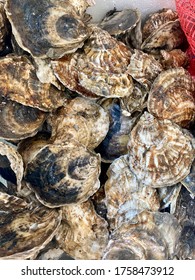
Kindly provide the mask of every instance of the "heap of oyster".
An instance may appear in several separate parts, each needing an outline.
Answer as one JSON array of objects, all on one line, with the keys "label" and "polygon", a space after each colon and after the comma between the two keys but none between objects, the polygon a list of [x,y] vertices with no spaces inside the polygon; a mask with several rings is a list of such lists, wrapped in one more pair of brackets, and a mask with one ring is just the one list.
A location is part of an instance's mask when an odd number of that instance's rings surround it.
[{"label": "heap of oyster", "polygon": [[140,11],[129,9],[109,11],[99,24],[95,24],[87,13],[87,8],[95,3],[91,0],[47,0],[6,0],[0,2],[0,115],[1,119],[0,138],[0,259],[86,259],[90,260],[109,259],[152,259],[156,260],[179,259],[195,259],[194,233],[195,159],[195,82],[188,72],[189,59],[185,51],[187,43],[176,12],[165,8],[152,14],[143,23]]}]

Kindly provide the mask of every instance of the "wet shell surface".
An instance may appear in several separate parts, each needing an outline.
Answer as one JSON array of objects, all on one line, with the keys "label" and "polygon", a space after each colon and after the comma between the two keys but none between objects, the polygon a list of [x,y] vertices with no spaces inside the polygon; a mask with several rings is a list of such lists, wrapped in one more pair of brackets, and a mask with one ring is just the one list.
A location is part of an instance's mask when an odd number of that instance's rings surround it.
[{"label": "wet shell surface", "polygon": [[8,143],[0,141],[0,172],[2,177],[9,181],[10,181],[16,185],[18,192],[21,188],[21,183],[23,176],[24,169],[23,165],[23,161],[21,156],[17,151],[15,147]]},{"label": "wet shell surface", "polygon": [[1,121],[0,132],[0,137],[7,140],[20,140],[35,135],[37,132],[41,127],[47,116],[48,115],[44,112],[39,110],[40,109],[29,107],[30,106],[25,106],[16,102],[9,100],[0,96],[0,117]]},{"label": "wet shell surface", "polygon": [[57,58],[61,57],[66,53],[74,52],[77,48],[82,47],[84,41],[88,36],[88,30],[85,22],[84,21],[84,12],[79,16],[77,9],[73,6],[71,1],[63,1],[59,0],[55,1],[51,0],[46,1],[42,0],[38,2],[35,0],[22,0],[10,1],[8,0],[5,7],[7,16],[12,26],[13,33],[20,47],[34,56],[44,58],[48,57],[53,58]]},{"label": "wet shell surface", "polygon": [[150,113],[156,117],[160,119],[168,119],[182,126],[186,126],[195,119],[195,96],[194,98],[195,90],[195,83],[189,73],[183,68],[179,67],[180,68],[175,68],[164,71],[161,72],[155,80],[153,84],[149,93],[147,106]]},{"label": "wet shell surface", "polygon": [[158,211],[160,205],[157,193],[155,189],[147,186],[142,186],[138,181],[135,176],[131,171],[129,167],[129,163],[127,154],[115,160],[110,166],[107,172],[108,179],[105,184],[105,190],[107,210],[107,218],[109,222],[110,230],[116,229],[123,223],[131,220],[135,216],[139,213],[146,209],[153,211]]},{"label": "wet shell surface", "polygon": [[56,238],[60,247],[73,258],[79,260],[96,260],[101,259],[104,250],[108,242],[108,235],[107,222],[96,213],[92,203],[89,199],[88,201],[74,205],[70,205],[62,208],[63,215],[63,219],[61,229],[57,235]]},{"label": "wet shell surface", "polygon": [[103,259],[116,260],[151,260],[160,260],[173,259],[175,252],[176,245],[178,241],[180,233],[180,227],[178,223],[176,218],[172,215],[168,213],[153,212],[143,211],[132,219],[130,222],[124,223],[112,233],[104,254]]},{"label": "wet shell surface", "polygon": [[22,56],[10,55],[11,56],[4,57],[0,59],[0,91],[2,96],[6,98],[24,105],[37,108],[43,111],[51,111],[61,106],[65,103],[66,99],[64,93],[58,90],[49,83],[41,83],[38,79],[36,75],[35,68],[28,58],[26,56]]},{"label": "wet shell surface", "polygon": [[168,120],[159,120],[150,114],[146,112],[141,117],[139,121],[132,131],[130,136],[130,140],[128,144],[129,152],[129,165],[131,169],[142,183],[156,188],[174,185],[182,180],[189,174],[191,166],[195,156],[194,137],[186,130],[182,129],[177,125]]},{"label": "wet shell surface", "polygon": [[38,152],[26,166],[24,177],[30,188],[35,192],[37,197],[45,206],[51,207],[57,207],[72,203],[84,202],[97,191],[100,185],[99,181],[100,167],[100,155],[91,152],[79,143],[73,141],[65,145],[55,145],[49,144],[38,150]]},{"label": "wet shell surface", "polygon": [[22,199],[15,196],[9,195],[5,193],[0,193],[0,212],[1,210],[0,223],[1,230],[0,241],[1,246],[0,255],[0,259],[6,260],[11,259],[34,259],[41,249],[45,247],[47,243],[49,243],[56,233],[60,224],[61,220],[61,212],[54,209],[49,209],[43,206],[40,206],[33,209],[30,204],[28,204]]}]

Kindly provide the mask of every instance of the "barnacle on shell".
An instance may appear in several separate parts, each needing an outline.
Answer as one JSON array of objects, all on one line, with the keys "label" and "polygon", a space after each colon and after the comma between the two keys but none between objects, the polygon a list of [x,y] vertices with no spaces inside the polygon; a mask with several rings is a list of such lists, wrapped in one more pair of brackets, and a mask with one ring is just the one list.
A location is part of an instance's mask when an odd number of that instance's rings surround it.
[{"label": "barnacle on shell", "polygon": [[72,141],[63,145],[55,145],[49,144],[39,148],[37,153],[34,152],[34,157],[27,164],[25,169],[24,178],[30,187],[35,193],[40,202],[49,207],[58,207],[63,205],[81,202],[85,201],[96,192],[100,185],[99,179],[100,169],[100,156],[88,150],[80,143],[72,139]]},{"label": "barnacle on shell", "polygon": [[92,97],[98,97],[102,96],[107,97],[121,97],[129,95],[133,89],[133,82],[131,76],[126,72],[130,59],[131,53],[127,46],[113,38],[111,36],[108,32],[97,27],[93,26],[91,34],[84,46],[83,50],[72,55],[67,55],[57,61],[55,60],[51,62],[54,73],[56,75],[63,85],[85,96]]},{"label": "barnacle on shell", "polygon": [[0,59],[0,90],[1,96],[24,105],[37,108],[43,111],[51,111],[63,105],[66,101],[65,94],[57,89],[49,83],[41,83],[38,79],[36,75],[35,68],[28,58],[26,56],[22,56],[10,55]]},{"label": "barnacle on shell", "polygon": [[23,166],[23,161],[21,155],[17,152],[16,148],[12,146],[12,145],[5,142],[1,142],[0,140],[0,172],[3,178],[7,179],[5,180],[10,180],[17,185],[18,192],[21,188],[21,183],[23,176],[24,169]]},{"label": "barnacle on shell", "polygon": [[155,189],[148,186],[142,186],[139,182],[136,177],[131,171],[129,167],[128,157],[129,156],[125,155],[113,161],[109,168],[107,172],[108,179],[105,184],[104,188],[105,190],[107,210],[107,218],[109,222],[109,226],[111,230],[118,228],[121,224],[130,220],[139,213],[146,209],[153,211],[158,211],[160,205],[157,193]]},{"label": "barnacle on shell", "polygon": [[108,244],[105,250],[104,254],[103,259],[128,260],[150,260],[148,259],[156,260],[160,260],[173,259],[176,254],[176,246],[179,238],[180,232],[180,227],[175,217],[169,213],[151,212],[145,210],[139,214],[134,217],[131,221],[124,223],[112,233]]},{"label": "barnacle on shell", "polygon": [[195,156],[195,145],[193,136],[186,130],[181,128],[177,125],[168,120],[159,120],[150,114],[145,112],[131,132],[130,136],[130,140],[128,144],[129,152],[129,163],[130,168],[135,174],[140,181],[149,186],[155,187],[155,188],[174,185],[179,182],[189,174],[191,166]]},{"label": "barnacle on shell", "polygon": [[128,73],[138,82],[148,90],[150,88],[153,81],[163,69],[162,66],[152,55],[144,53],[143,51],[134,49],[134,52],[131,57],[129,66],[128,67]]},{"label": "barnacle on shell", "polygon": [[96,260],[101,259],[104,250],[108,242],[108,233],[107,222],[102,218],[98,215],[94,209],[92,202],[89,199],[88,201],[74,205],[70,205],[62,207],[62,211],[63,215],[61,227],[58,234],[57,234],[56,238],[60,247],[74,259],[87,260]]},{"label": "barnacle on shell", "polygon": [[87,26],[85,22],[84,15],[85,10],[88,5],[86,0],[81,2],[86,2],[85,8],[74,7],[74,4],[78,4],[78,1],[72,5],[72,1],[50,0],[46,1],[42,0],[38,2],[35,0],[20,0],[12,1],[8,0],[5,7],[7,16],[11,24],[13,33],[20,47],[29,52],[34,56],[44,58],[48,57],[53,58],[57,58],[61,57],[66,53],[74,52],[77,48],[82,47],[84,41],[89,35]]},{"label": "barnacle on shell", "polygon": [[5,260],[10,259],[34,259],[41,249],[45,247],[47,243],[49,243],[56,233],[60,224],[61,220],[61,210],[57,211],[56,209],[49,209],[41,205],[34,208],[24,200],[15,196],[9,195],[5,193],[0,192],[0,209],[1,213],[0,220],[1,233],[0,238],[1,247],[0,254],[0,258]]},{"label": "barnacle on shell", "polygon": [[149,93],[147,106],[150,113],[156,117],[160,119],[168,119],[182,126],[186,126],[195,119],[195,99],[194,95],[195,91],[195,83],[189,73],[184,69],[184,68],[180,67],[167,70],[160,73],[153,83]]},{"label": "barnacle on shell", "polygon": [[19,140],[35,135],[42,125],[45,120],[47,116],[48,115],[44,112],[39,110],[40,109],[29,107],[30,106],[25,106],[16,102],[9,100],[1,96],[0,97],[0,117],[1,121],[0,132],[0,137],[7,140]]}]

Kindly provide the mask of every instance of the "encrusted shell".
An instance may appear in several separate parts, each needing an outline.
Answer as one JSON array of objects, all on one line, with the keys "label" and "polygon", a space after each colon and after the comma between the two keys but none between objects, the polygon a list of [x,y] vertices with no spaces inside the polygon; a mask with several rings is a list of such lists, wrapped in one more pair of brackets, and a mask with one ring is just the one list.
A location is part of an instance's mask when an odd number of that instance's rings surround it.
[{"label": "encrusted shell", "polygon": [[24,169],[23,166],[23,161],[21,156],[17,151],[15,147],[10,144],[3,142],[0,141],[0,172],[3,178],[16,184],[17,186],[18,192],[21,188],[21,183],[23,176]]},{"label": "encrusted shell", "polygon": [[176,218],[172,215],[168,213],[152,212],[147,211],[143,211],[132,219],[130,222],[124,223],[111,234],[111,237],[104,254],[103,259],[128,260],[164,260],[173,259],[176,253],[176,246],[179,238],[180,232],[180,227],[178,223]]},{"label": "encrusted shell", "polygon": [[39,110],[40,109],[29,107],[30,106],[25,106],[16,102],[9,100],[0,96],[0,117],[1,121],[0,132],[0,137],[7,140],[19,140],[35,135],[37,132],[41,127],[47,116],[48,115],[44,112]]},{"label": "encrusted shell", "polygon": [[141,44],[142,40],[141,23],[141,13],[136,9],[137,10],[129,9],[123,9],[122,11],[118,11],[115,9],[108,12],[100,23],[99,27],[105,30],[111,35],[118,39],[119,41],[123,41],[127,46],[139,48]]},{"label": "encrusted shell", "polygon": [[191,166],[190,172],[181,182],[186,189],[193,195],[191,196],[195,196],[195,160],[194,160]]},{"label": "encrusted shell", "polygon": [[135,176],[131,171],[129,167],[128,156],[126,155],[115,160],[110,166],[107,172],[108,179],[105,184],[105,190],[107,210],[107,217],[109,224],[111,230],[118,228],[121,224],[130,220],[139,213],[146,209],[153,211],[158,211],[160,205],[157,193],[155,189],[148,186],[142,186],[138,181]]},{"label": "encrusted shell", "polygon": [[104,139],[97,148],[97,151],[101,154],[102,160],[102,161],[107,162],[111,162],[122,155],[126,154],[128,150],[127,148],[127,144],[129,140],[129,135],[132,128],[136,122],[139,117],[139,114],[133,116],[126,114],[126,112],[122,110],[122,106],[120,104],[120,100],[118,99],[113,99],[109,98],[111,99],[103,99],[99,102],[104,109],[109,113],[110,123],[108,132],[105,138]]},{"label": "encrusted shell", "polygon": [[186,126],[195,119],[195,96],[194,98],[195,90],[195,83],[189,73],[183,68],[179,67],[180,68],[175,68],[164,71],[161,72],[155,80],[153,84],[149,93],[147,106],[150,113],[156,117],[160,119],[168,119],[182,126]]},{"label": "encrusted shell", "polygon": [[49,243],[56,233],[60,224],[61,220],[61,212],[54,209],[49,209],[43,206],[32,208],[31,204],[27,204],[24,200],[15,196],[9,195],[5,193],[0,193],[0,209],[1,213],[0,220],[1,231],[0,240],[1,242],[0,259],[6,260],[11,259],[34,259],[41,249],[48,243]]},{"label": "encrusted shell", "polygon": [[100,28],[93,26],[92,32],[83,49],[83,52],[78,52],[71,56],[66,56],[58,61],[52,61],[51,63],[55,74],[63,84],[71,90],[74,90],[85,96],[97,97],[101,96],[108,97],[121,97],[129,95],[133,89],[133,82],[131,76],[126,72],[130,59],[131,53],[128,48],[122,43],[111,37],[108,32]]},{"label": "encrusted shell", "polygon": [[187,67],[187,66],[189,62],[189,58],[187,54],[183,51],[180,49],[174,49],[170,51],[162,50],[161,49],[160,53],[162,57],[160,60],[160,61],[162,65],[165,70],[167,69],[179,67]]},{"label": "encrusted shell", "polygon": [[179,222],[182,228],[177,248],[178,249],[177,258],[181,260],[195,260],[195,244],[194,240],[195,226],[195,198],[188,191],[188,190],[183,187],[178,198],[177,203],[175,214],[175,215]]},{"label": "encrusted shell", "polygon": [[129,160],[130,168],[142,183],[156,188],[174,185],[182,180],[189,174],[191,166],[195,156],[195,145],[193,136],[188,131],[181,128],[177,125],[168,120],[159,120],[150,114],[145,112],[131,132],[130,136],[130,140],[128,144],[129,152]]},{"label": "encrusted shell", "polygon": [[63,214],[63,218],[61,226],[61,229],[57,235],[56,238],[60,247],[73,258],[77,260],[96,260],[101,259],[104,250],[108,242],[108,235],[107,222],[96,213],[93,206],[92,202],[89,200],[85,202],[73,205],[66,206],[62,208]]},{"label": "encrusted shell", "polygon": [[87,26],[84,20],[84,10],[79,16],[79,11],[72,5],[72,1],[63,1],[59,0],[55,1],[51,0],[46,1],[42,0],[38,2],[35,0],[20,0],[12,1],[8,0],[5,7],[7,16],[12,26],[13,33],[20,47],[29,52],[34,56],[45,58],[47,57],[56,58],[62,57],[66,53],[74,52],[77,48],[82,47],[84,41],[89,35]]},{"label": "encrusted shell", "polygon": [[99,154],[92,153],[79,143],[72,140],[71,143],[67,143],[66,145],[56,145],[48,144],[41,148],[27,165],[25,171],[24,178],[30,187],[35,193],[40,202],[49,207],[57,207],[72,203],[84,202],[97,191],[100,185],[99,179],[100,169],[100,158]]},{"label": "encrusted shell", "polygon": [[143,51],[134,49],[134,52],[131,57],[129,66],[128,67],[128,73],[138,82],[148,90],[150,88],[153,81],[163,69],[162,66],[152,55],[144,53]]},{"label": "encrusted shell", "polygon": [[26,56],[22,56],[10,55],[0,59],[0,92],[2,96],[24,105],[37,108],[44,111],[51,111],[61,106],[65,103],[66,99],[64,92],[59,91],[49,83],[41,83],[38,79],[36,75],[35,68],[28,58]]}]

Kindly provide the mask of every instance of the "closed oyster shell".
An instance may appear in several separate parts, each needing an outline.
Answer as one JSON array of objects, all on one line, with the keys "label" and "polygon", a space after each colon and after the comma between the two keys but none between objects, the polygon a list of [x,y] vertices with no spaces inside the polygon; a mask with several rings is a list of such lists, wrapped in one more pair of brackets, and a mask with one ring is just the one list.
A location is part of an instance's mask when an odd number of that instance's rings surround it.
[{"label": "closed oyster shell", "polygon": [[1,242],[0,259],[8,260],[9,259],[34,259],[41,249],[45,247],[47,243],[49,243],[56,233],[60,224],[61,220],[61,212],[54,209],[49,209],[43,206],[33,208],[22,199],[15,196],[9,195],[5,193],[0,193],[0,204],[1,218],[0,216],[1,233],[0,240]]},{"label": "closed oyster shell", "polygon": [[21,188],[21,183],[23,176],[24,169],[23,166],[23,161],[21,155],[17,152],[16,148],[5,142],[1,142],[0,140],[0,172],[2,176],[3,177],[7,180],[12,182],[16,184],[17,186],[17,188],[18,192]]},{"label": "closed oyster shell", "polygon": [[73,258],[77,260],[96,260],[101,259],[104,250],[108,242],[108,235],[107,222],[96,213],[93,206],[92,202],[89,200],[85,202],[73,205],[66,206],[62,208],[63,214],[63,218],[61,226],[61,229],[57,235],[56,238],[60,247]]},{"label": "closed oyster shell", "polygon": [[99,154],[92,153],[79,143],[72,140],[71,143],[67,143],[66,145],[55,145],[49,144],[38,150],[38,152],[26,166],[24,177],[30,188],[35,192],[37,197],[41,203],[48,207],[56,207],[85,201],[96,192],[100,185],[99,179],[100,169],[100,158]]},{"label": "closed oyster shell", "polygon": [[176,245],[178,241],[180,233],[180,227],[178,223],[176,218],[172,215],[168,213],[152,212],[147,211],[143,211],[131,220],[130,222],[124,223],[111,234],[111,238],[108,244],[104,254],[103,259],[130,260],[136,260],[140,259],[151,260],[160,260],[173,259],[176,253]]},{"label": "closed oyster shell", "polygon": [[73,6],[71,1],[51,0],[46,1],[42,0],[38,2],[35,0],[22,0],[10,1],[8,0],[5,7],[7,16],[12,26],[13,33],[20,47],[29,52],[34,56],[44,58],[48,57],[53,58],[57,58],[61,57],[66,53],[74,52],[77,48],[82,47],[84,41],[89,35],[87,27],[84,21],[84,10],[79,16],[79,11]]},{"label": "closed oyster shell", "polygon": [[189,125],[189,123],[194,121],[195,117],[195,100],[194,96],[195,92],[195,83],[190,75],[184,68],[180,67],[181,68],[175,68],[164,71],[161,72],[155,80],[153,84],[149,93],[147,106],[150,113],[156,117],[160,119],[168,119],[184,127]]},{"label": "closed oyster shell", "polygon": [[160,187],[170,186],[179,182],[189,174],[191,166],[195,156],[195,145],[193,136],[186,130],[182,129],[177,125],[168,120],[159,120],[150,114],[145,112],[131,132],[130,136],[130,140],[128,144],[129,152],[129,159],[130,169],[135,173],[137,177],[143,184],[157,188]]},{"label": "closed oyster shell", "polygon": [[155,189],[148,186],[142,186],[138,181],[135,175],[131,171],[129,167],[128,156],[124,155],[114,161],[110,166],[107,172],[108,179],[105,184],[106,206],[107,204],[107,216],[109,224],[111,230],[118,228],[121,224],[130,220],[139,213],[146,209],[153,211],[158,211],[160,205],[157,193]]},{"label": "closed oyster shell", "polygon": [[48,115],[44,112],[39,110],[40,109],[29,107],[30,106],[25,106],[16,102],[9,100],[0,96],[0,117],[1,121],[0,132],[0,137],[7,140],[19,140],[35,135],[37,132],[41,127],[47,116]]},{"label": "closed oyster shell", "polygon": [[135,49],[134,52],[131,57],[129,66],[128,67],[128,73],[138,82],[148,90],[150,88],[153,81],[163,69],[161,64],[151,55]]},{"label": "closed oyster shell", "polygon": [[43,111],[51,111],[63,105],[66,100],[64,92],[59,91],[48,83],[41,83],[38,79],[35,72],[35,68],[27,57],[23,56],[9,55],[11,56],[4,57],[0,59],[0,91],[2,96],[6,98],[24,105],[37,108]]}]

